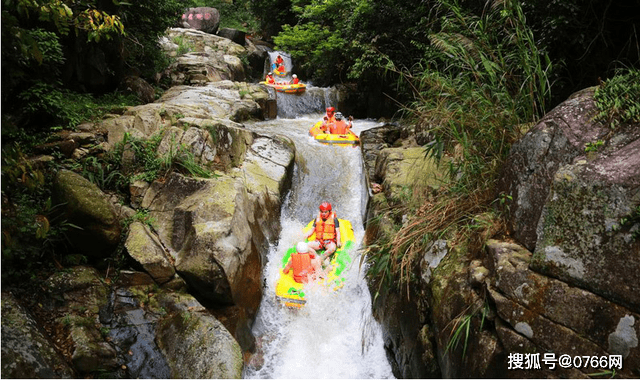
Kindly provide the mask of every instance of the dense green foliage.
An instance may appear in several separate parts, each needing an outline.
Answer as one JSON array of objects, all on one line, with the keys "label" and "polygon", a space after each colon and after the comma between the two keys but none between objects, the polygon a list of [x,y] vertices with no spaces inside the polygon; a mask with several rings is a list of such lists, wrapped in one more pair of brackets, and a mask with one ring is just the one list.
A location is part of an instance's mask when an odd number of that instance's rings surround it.
[{"label": "dense green foliage", "polygon": [[2,108],[11,110],[11,119],[3,112],[3,124],[9,123],[21,128],[37,128],[66,125],[84,115],[77,114],[76,99],[85,95],[70,96],[70,90],[80,93],[90,92],[101,93],[113,91],[122,77],[129,72],[138,72],[151,79],[160,67],[167,64],[166,58],[158,47],[158,37],[170,26],[174,25],[181,11],[190,1],[171,0],[124,2],[105,0],[64,1],[44,0],[8,0],[3,3],[2,14]]},{"label": "dense green foliage", "polygon": [[[2,224],[2,264],[5,268],[2,274],[4,280],[10,281],[15,280],[46,262],[48,264],[63,262],[67,258],[66,233],[72,233],[74,228],[81,228],[66,221],[60,212],[63,205],[54,203],[51,192],[54,170],[64,167],[80,174],[103,190],[113,193],[119,193],[123,199],[127,199],[130,184],[137,180],[151,182],[172,172],[204,178],[214,178],[215,174],[198,163],[194,156],[186,147],[175,144],[166,154],[158,155],[158,149],[163,133],[158,133],[149,139],[132,138],[129,134],[109,152],[99,156],[90,155],[77,160],[60,158],[57,162],[32,163],[17,144],[2,149],[2,193],[3,201]],[[131,153],[135,160],[124,162],[125,152]],[[80,258],[86,263],[86,258]]]},{"label": "dense green foliage", "polygon": [[426,3],[417,4],[413,1],[397,1],[385,0],[379,1],[357,0],[347,1],[293,0],[290,6],[297,19],[296,25],[284,24],[281,32],[273,38],[277,49],[287,51],[305,71],[305,75],[321,85],[338,81],[355,80],[375,82],[379,84],[385,68],[383,57],[388,57],[399,65],[411,65],[419,54],[415,42],[426,42],[427,38],[424,20],[428,12]]},{"label": "dense green foliage", "polygon": [[545,50],[557,68],[550,78],[554,86],[553,96],[551,104],[555,105],[565,100],[572,92],[598,84],[598,78],[604,79],[613,77],[619,68],[638,66],[640,62],[640,29],[640,1],[583,0],[532,0],[521,3],[527,18],[527,23],[532,30],[540,47]]},{"label": "dense green foliage", "polygon": [[520,6],[514,1],[504,1],[479,17],[459,7],[453,2],[442,1],[438,11],[445,20],[438,32],[430,35],[431,44],[425,47],[425,59],[422,64],[423,69],[416,74],[409,72],[405,74],[416,94],[416,101],[407,108],[408,113],[416,119],[417,129],[435,137],[428,147],[432,156],[442,157],[443,151],[452,152],[456,146],[462,146],[463,158],[450,169],[457,175],[456,186],[473,190],[490,187],[499,165],[505,158],[510,146],[520,135],[520,124],[535,121],[537,116],[543,114],[550,90],[547,76],[551,66],[549,59],[538,50],[531,31],[527,26]]},{"label": "dense green foliage", "polygon": [[[388,94],[402,101],[407,89],[390,86],[398,78],[393,75],[385,77],[386,56],[399,68],[421,70],[424,49],[433,43],[431,36],[447,26],[448,18],[440,11],[447,2],[438,0],[420,1],[358,0],[340,1],[301,0],[255,0],[251,3],[264,24],[281,24],[280,34],[271,31],[278,49],[292,52],[298,66],[304,67],[304,75],[318,84],[326,84],[349,80],[359,81],[365,91],[382,85]],[[530,1],[523,3],[523,13],[538,50],[544,52],[554,63],[554,72],[547,73],[554,88],[549,105],[553,106],[564,100],[572,92],[598,83],[598,77],[605,79],[613,76],[617,67],[639,65],[640,59],[637,26],[640,22],[640,4],[599,0],[569,0],[565,1]],[[457,0],[453,4],[469,13],[481,17],[503,3],[498,1],[470,0]],[[298,31],[322,31],[316,37]],[[344,42],[341,46],[330,46],[328,40]],[[320,55],[324,59],[315,61]],[[333,65],[325,63],[333,60]]]},{"label": "dense green foliage", "polygon": [[240,30],[252,34],[259,30],[260,26],[258,20],[253,13],[251,7],[253,3],[249,0],[237,0],[233,1],[217,0],[193,0],[194,2],[193,7],[212,7],[217,9],[220,13],[220,28],[231,28]]},{"label": "dense green foliage", "polygon": [[613,128],[621,124],[632,123],[640,123],[640,70],[636,69],[632,69],[628,71],[621,71],[619,75],[604,83],[596,89],[594,97],[598,111],[597,119],[608,124]]}]

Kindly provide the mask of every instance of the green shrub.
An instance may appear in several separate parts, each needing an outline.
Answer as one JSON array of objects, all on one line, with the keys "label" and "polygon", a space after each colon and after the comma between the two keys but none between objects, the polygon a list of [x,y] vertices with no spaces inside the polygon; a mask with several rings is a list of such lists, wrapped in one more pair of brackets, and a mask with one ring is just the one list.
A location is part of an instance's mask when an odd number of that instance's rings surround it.
[{"label": "green shrub", "polygon": [[599,111],[595,119],[609,125],[611,128],[615,128],[621,124],[630,123],[640,123],[640,70],[636,69],[618,71],[618,75],[603,83],[596,90],[594,96],[596,106]]},{"label": "green shrub", "polygon": [[26,157],[19,146],[11,145],[2,149],[2,197],[3,201],[2,210],[2,280],[4,285],[6,280],[10,282],[34,276],[35,269],[53,264],[53,258],[65,249],[66,235],[78,227],[67,222],[58,211],[61,205],[52,204],[51,192],[53,177],[51,170],[31,163]]},{"label": "green shrub", "polygon": [[60,85],[37,83],[17,95],[23,105],[21,111],[25,119],[34,121],[27,121],[30,125],[36,121],[40,122],[39,128],[74,128],[82,122],[99,119],[107,113],[118,112],[125,107],[140,103],[134,95],[124,95],[116,93],[112,93],[99,97],[95,97],[89,94],[84,94],[64,89]]}]

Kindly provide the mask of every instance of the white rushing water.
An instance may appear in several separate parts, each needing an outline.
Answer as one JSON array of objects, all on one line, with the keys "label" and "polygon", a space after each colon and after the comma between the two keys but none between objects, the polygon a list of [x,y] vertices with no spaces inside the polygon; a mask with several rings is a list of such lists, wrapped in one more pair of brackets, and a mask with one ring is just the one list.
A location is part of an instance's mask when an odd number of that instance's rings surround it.
[{"label": "white rushing water", "polygon": [[[295,112],[288,108],[287,117],[248,125],[247,127],[261,134],[280,134],[292,139],[296,147],[297,160],[292,188],[284,202],[281,216],[282,232],[277,245],[270,248],[264,273],[265,283],[263,298],[253,330],[258,347],[256,364],[245,369],[244,378],[394,378],[385,352],[381,328],[372,316],[371,297],[364,277],[365,268],[361,266],[359,249],[364,236],[363,217],[368,197],[360,148],[327,146],[320,144],[307,134],[312,125],[323,117],[322,113],[311,113],[290,117]],[[357,246],[352,252],[352,265],[345,271],[346,285],[337,291],[331,291],[312,283],[306,288],[307,304],[299,310],[291,310],[279,305],[275,298],[275,287],[282,258],[287,249],[304,240],[302,228],[317,215],[318,206],[323,200],[331,203],[339,218],[352,221]],[[379,124],[372,121],[353,120],[356,134]],[[287,101],[296,107],[313,101],[298,95],[288,95]],[[325,107],[323,103],[321,107],[313,106],[309,112],[317,112]]]}]

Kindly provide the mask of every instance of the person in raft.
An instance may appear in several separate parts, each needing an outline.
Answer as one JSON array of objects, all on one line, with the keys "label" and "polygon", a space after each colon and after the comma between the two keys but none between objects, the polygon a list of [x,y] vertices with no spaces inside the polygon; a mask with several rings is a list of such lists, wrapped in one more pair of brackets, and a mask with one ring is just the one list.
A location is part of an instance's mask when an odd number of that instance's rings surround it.
[{"label": "person in raft", "polygon": [[352,118],[350,115],[348,124],[344,119],[342,113],[338,112],[335,115],[335,122],[329,125],[329,134],[338,134],[343,135],[347,133],[352,127]]},{"label": "person in raft", "polygon": [[323,202],[319,207],[319,212],[313,224],[313,228],[306,234],[305,238],[309,238],[315,232],[315,240],[308,243],[309,247],[317,251],[323,249],[325,250],[324,255],[319,255],[321,262],[327,259],[330,261],[332,256],[341,245],[340,241],[341,241],[339,225],[339,221],[329,202]]},{"label": "person in raft", "polygon": [[305,242],[299,242],[296,247],[296,252],[292,254],[282,273],[287,274],[292,268],[294,281],[301,283],[306,283],[310,280],[313,280],[316,276],[321,274],[322,270],[321,263],[315,251]]},{"label": "person in raft", "polygon": [[272,85],[276,84],[274,77],[272,72],[269,72],[266,76],[265,81],[267,84],[271,84]]},{"label": "person in raft", "polygon": [[292,76],[292,80],[287,84],[298,84],[299,82],[299,80],[296,74],[293,74]]},{"label": "person in raft", "polygon": [[321,130],[326,133],[328,128],[330,124],[335,123],[335,115],[334,117],[335,112],[335,108],[333,107],[327,107],[326,110],[326,114],[323,119],[323,124],[322,122]]},{"label": "person in raft", "polygon": [[[279,71],[284,71],[284,61],[281,55],[278,55],[275,61],[275,67],[278,68]],[[283,70],[280,70],[281,69]]]}]

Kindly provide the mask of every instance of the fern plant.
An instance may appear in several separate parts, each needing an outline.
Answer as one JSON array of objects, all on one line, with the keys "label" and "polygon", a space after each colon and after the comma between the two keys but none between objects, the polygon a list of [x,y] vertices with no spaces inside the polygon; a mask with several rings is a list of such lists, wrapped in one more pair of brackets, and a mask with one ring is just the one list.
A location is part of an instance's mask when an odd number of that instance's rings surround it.
[{"label": "fern plant", "polygon": [[637,69],[619,70],[617,75],[603,83],[595,90],[594,99],[599,112],[594,119],[609,125],[613,129],[624,123],[640,123],[640,70]]}]

